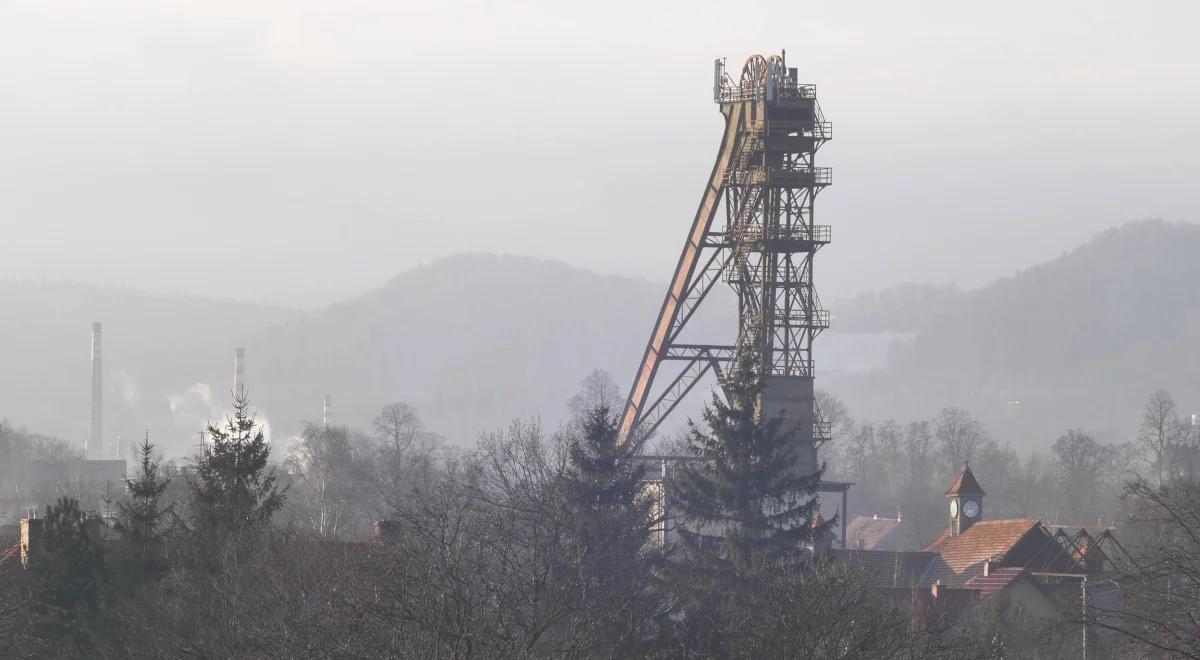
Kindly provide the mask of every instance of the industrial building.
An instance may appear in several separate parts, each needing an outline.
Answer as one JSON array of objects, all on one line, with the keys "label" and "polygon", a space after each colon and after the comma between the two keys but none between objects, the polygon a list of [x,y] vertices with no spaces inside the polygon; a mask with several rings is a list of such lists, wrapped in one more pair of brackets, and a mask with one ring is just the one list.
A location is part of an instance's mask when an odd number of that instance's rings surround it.
[{"label": "industrial building", "polygon": [[[795,429],[802,466],[816,467],[816,446],[830,435],[814,403],[813,341],[829,324],[829,313],[822,308],[813,280],[814,255],[830,241],[830,226],[815,224],[814,207],[816,195],[831,183],[831,169],[816,166],[816,152],[832,137],[831,124],[823,117],[814,85],[799,82],[798,70],[787,66],[786,54],[749,57],[735,78],[727,72],[724,60],[715,61],[713,95],[726,123],[715,161],[628,396],[620,428],[623,440],[650,436],[704,376],[712,373],[720,383],[731,360],[744,354],[752,357],[764,380],[762,414],[783,417],[787,427]],[[688,322],[722,280],[730,286],[738,299],[737,335],[717,342],[688,337]],[[718,207],[724,207],[724,223],[716,223]]]},{"label": "industrial building", "polygon": [[[722,385],[730,360],[750,354],[765,384],[758,409],[763,416],[780,417],[795,438],[801,471],[817,469],[816,448],[831,436],[815,400],[813,342],[829,324],[829,313],[822,308],[813,279],[814,255],[831,240],[830,226],[815,224],[814,205],[817,194],[832,182],[829,168],[816,166],[816,153],[832,136],[831,124],[824,118],[813,85],[803,83],[783,55],[749,57],[736,78],[728,74],[724,60],[715,62],[713,94],[726,123],[715,161],[628,396],[620,426],[622,440],[637,442],[654,433],[685,396],[709,373]],[[1075,589],[1116,569],[1116,559],[1127,556],[1109,529],[1094,535],[1083,528],[1072,533],[1030,519],[985,520],[984,491],[966,464],[946,493],[949,517],[946,530],[920,551],[906,550],[903,519],[872,516],[841,522],[840,539],[819,539],[810,550],[867,566],[873,586],[917,607],[982,602],[1002,592],[1018,599],[1033,613],[1053,612],[1052,602],[1063,589]],[[686,337],[687,323],[721,280],[731,286],[738,301],[737,333],[732,342],[695,341]],[[661,464],[648,486],[667,522],[655,531],[657,544],[670,544],[672,521],[668,476],[672,464],[696,458],[673,456],[646,457]],[[850,483],[824,482],[818,491],[841,496],[840,514],[845,512]],[[724,223],[715,221],[722,206]]]}]

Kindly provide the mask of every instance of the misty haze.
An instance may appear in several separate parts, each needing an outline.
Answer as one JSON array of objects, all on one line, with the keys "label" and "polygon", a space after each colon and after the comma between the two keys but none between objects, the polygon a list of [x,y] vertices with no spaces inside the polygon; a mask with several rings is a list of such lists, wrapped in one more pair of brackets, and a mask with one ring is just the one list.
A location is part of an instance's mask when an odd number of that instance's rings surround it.
[{"label": "misty haze", "polygon": [[1194,35],[1200,9],[1186,2],[814,5],[783,3],[350,2],[152,3],[0,3],[0,530],[0,658],[1200,658],[1200,207],[1200,48]]}]

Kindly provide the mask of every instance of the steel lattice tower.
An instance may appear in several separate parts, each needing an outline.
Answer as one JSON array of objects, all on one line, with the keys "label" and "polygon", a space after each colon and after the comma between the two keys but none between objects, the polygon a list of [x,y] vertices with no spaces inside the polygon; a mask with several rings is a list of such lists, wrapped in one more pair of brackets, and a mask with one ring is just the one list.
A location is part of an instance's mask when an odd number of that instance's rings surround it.
[{"label": "steel lattice tower", "polygon": [[[824,120],[813,85],[799,84],[796,69],[787,67],[783,56],[751,56],[736,81],[727,75],[723,59],[715,62],[714,97],[725,119],[725,129],[717,159],[628,398],[621,429],[623,439],[651,434],[710,369],[723,379],[723,366],[741,350],[752,351],[765,379],[762,413],[780,415],[810,449],[805,458],[815,465],[815,443],[829,436],[814,404],[812,346],[817,335],[829,325],[829,313],[822,309],[813,282],[813,259],[819,249],[830,242],[830,227],[814,223],[814,203],[818,192],[831,183],[831,169],[815,167],[816,151],[831,138],[831,124]],[[718,281],[731,284],[738,298],[738,334],[733,345],[679,343],[680,333]],[[663,362],[680,362],[681,369],[652,397],[655,378]],[[713,228],[718,209],[723,203],[725,226]]]}]

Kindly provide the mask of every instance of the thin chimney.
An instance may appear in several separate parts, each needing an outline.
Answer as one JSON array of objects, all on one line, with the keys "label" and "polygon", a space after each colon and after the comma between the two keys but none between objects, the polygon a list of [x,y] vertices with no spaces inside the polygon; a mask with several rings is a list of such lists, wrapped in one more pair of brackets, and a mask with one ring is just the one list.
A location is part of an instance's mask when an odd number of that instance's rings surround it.
[{"label": "thin chimney", "polygon": [[244,381],[245,355],[245,348],[235,348],[234,365],[234,374],[233,391],[235,396],[239,396],[243,393]]},{"label": "thin chimney", "polygon": [[102,326],[101,322],[94,322],[92,326],[91,345],[91,391],[88,432],[85,442],[84,451],[84,459],[98,458],[103,450],[102,421],[102,345],[101,340]]},{"label": "thin chimney", "polygon": [[43,520],[32,515],[30,517],[19,519],[19,533],[20,559],[23,566],[28,567],[30,558],[36,556],[40,551],[43,526]]},{"label": "thin chimney", "polygon": [[332,420],[331,416],[332,414],[332,399],[331,395],[325,395],[323,401],[323,425],[327,427],[329,426]]}]

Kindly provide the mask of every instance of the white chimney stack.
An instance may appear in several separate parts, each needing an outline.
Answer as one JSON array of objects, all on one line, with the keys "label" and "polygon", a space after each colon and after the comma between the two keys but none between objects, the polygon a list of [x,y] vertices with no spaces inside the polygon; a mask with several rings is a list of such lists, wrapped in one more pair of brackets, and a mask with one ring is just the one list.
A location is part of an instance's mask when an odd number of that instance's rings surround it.
[{"label": "white chimney stack", "polygon": [[245,352],[244,348],[239,347],[235,348],[234,365],[234,372],[233,391],[235,396],[239,396],[243,394],[244,380]]},{"label": "white chimney stack", "polygon": [[98,458],[103,450],[102,424],[102,344],[101,340],[102,326],[101,322],[94,322],[92,326],[91,345],[91,391],[88,432],[84,447],[84,459]]}]

